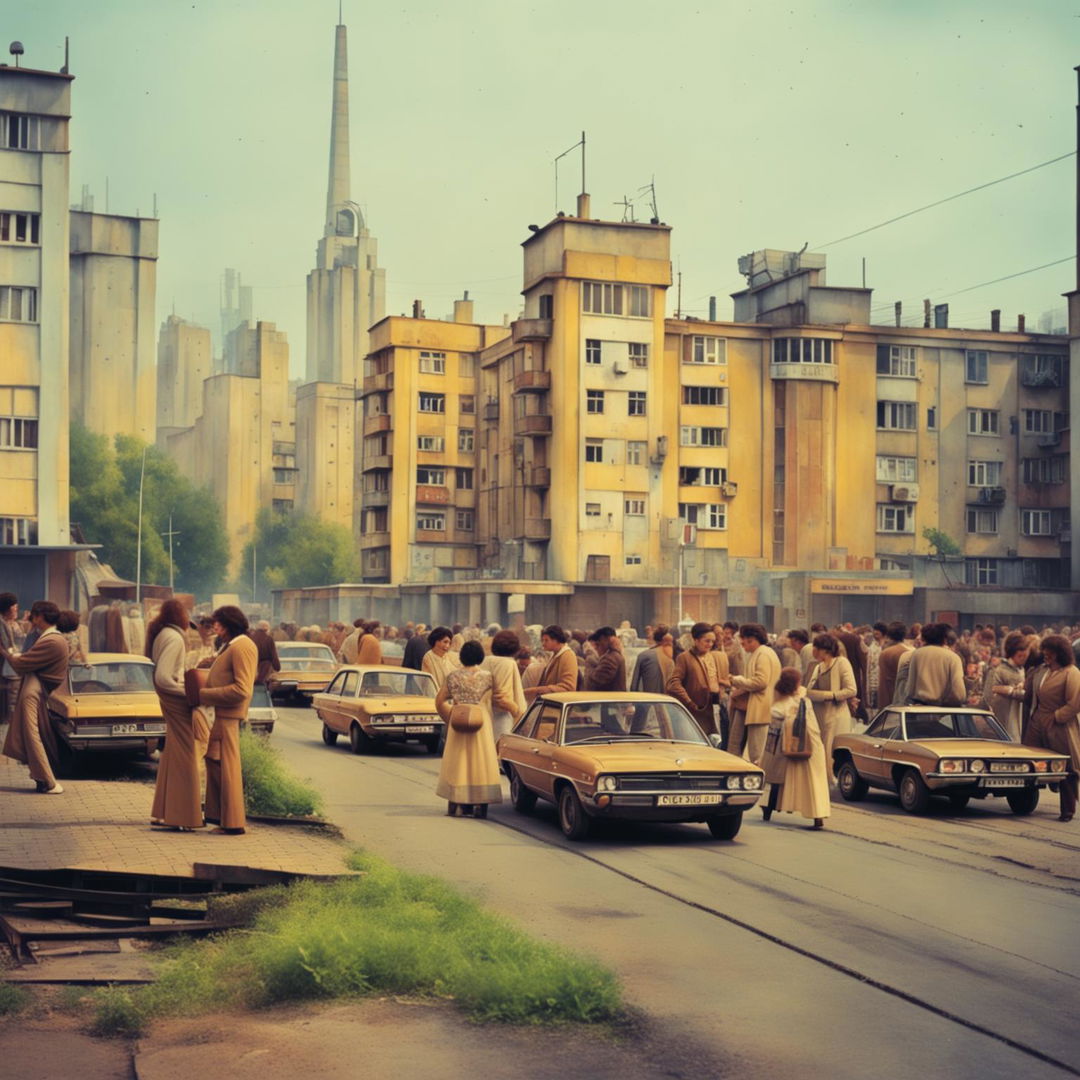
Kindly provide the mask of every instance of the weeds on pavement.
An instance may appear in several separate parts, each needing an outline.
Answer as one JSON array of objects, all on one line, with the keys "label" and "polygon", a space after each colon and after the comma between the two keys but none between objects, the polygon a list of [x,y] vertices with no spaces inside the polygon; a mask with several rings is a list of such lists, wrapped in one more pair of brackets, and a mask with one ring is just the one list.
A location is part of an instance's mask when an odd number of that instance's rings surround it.
[{"label": "weeds on pavement", "polygon": [[241,729],[240,740],[243,785],[247,812],[252,814],[285,817],[301,817],[317,815],[322,811],[321,798],[315,790],[291,775],[282,762],[280,752],[270,744],[268,740],[245,729]]},{"label": "weeds on pavement", "polygon": [[0,982],[0,1016],[6,1016],[18,1014],[31,1003],[31,996],[26,989],[6,982]]}]

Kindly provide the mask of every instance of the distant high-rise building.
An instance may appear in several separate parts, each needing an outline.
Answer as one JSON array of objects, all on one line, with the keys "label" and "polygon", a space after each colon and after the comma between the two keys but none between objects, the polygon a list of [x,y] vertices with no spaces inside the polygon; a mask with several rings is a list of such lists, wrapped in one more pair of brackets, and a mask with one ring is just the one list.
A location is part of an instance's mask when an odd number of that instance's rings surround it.
[{"label": "distant high-rise building", "polygon": [[236,359],[230,350],[230,343],[237,339],[229,337],[234,329],[253,321],[252,287],[243,285],[239,271],[227,267],[222,278],[220,307],[222,352],[215,372],[235,373]]},{"label": "distant high-rise building", "polygon": [[202,384],[212,373],[213,364],[210,330],[189,322],[173,314],[161,325],[158,342],[157,395],[157,424],[159,441],[175,430],[191,427],[199,416],[202,402]]}]

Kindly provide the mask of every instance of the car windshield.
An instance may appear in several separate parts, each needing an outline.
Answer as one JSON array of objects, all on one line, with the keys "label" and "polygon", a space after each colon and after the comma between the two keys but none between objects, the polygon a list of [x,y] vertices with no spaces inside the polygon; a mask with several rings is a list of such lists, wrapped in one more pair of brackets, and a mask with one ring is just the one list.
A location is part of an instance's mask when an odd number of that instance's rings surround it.
[{"label": "car windshield", "polygon": [[363,674],[359,693],[363,696],[420,696],[430,698],[435,698],[435,685],[433,679],[425,673],[380,672],[370,671]]},{"label": "car windshield", "polygon": [[279,658],[282,669],[298,671],[320,671],[331,670],[337,666],[331,651],[327,646],[318,644],[304,645],[278,645]]},{"label": "car windshield", "polygon": [[566,708],[563,736],[564,745],[588,742],[623,741],[633,739],[649,740],[656,739],[682,741],[708,745],[708,741],[691,717],[678,704],[646,701],[600,701],[569,704]]},{"label": "car windshield", "polygon": [[104,663],[71,665],[69,675],[72,692],[76,694],[153,692],[153,666],[148,664],[119,661]]},{"label": "car windshield", "polygon": [[905,718],[906,733],[908,741],[932,739],[985,739],[1008,742],[1010,738],[992,715],[987,713],[969,713],[945,711],[938,713],[908,713]]}]

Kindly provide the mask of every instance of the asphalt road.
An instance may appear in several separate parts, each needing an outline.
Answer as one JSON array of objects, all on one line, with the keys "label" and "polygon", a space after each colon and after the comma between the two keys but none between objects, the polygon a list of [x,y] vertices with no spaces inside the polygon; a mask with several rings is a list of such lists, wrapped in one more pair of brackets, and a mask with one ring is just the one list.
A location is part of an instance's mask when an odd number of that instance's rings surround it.
[{"label": "asphalt road", "polygon": [[734,843],[714,841],[704,825],[607,826],[583,844],[563,840],[551,808],[542,803],[527,817],[507,803],[492,807],[487,821],[447,817],[433,790],[440,761],[418,748],[404,747],[366,756],[352,756],[345,740],[326,748],[314,710],[282,709],[272,740],[298,774],[313,781],[326,797],[327,812],[353,843],[405,867],[446,877],[543,938],[592,954],[620,973],[628,1001],[655,1019],[667,1037],[684,1040],[688,1060],[709,1060],[718,1076],[818,1078],[912,1075],[993,1078],[1080,1076],[1080,826],[1057,823],[1057,798],[1050,795],[1031,818],[1015,818],[999,798],[954,811],[944,801],[923,818],[912,818],[882,794],[856,806],[836,803],[823,831],[810,831],[801,819],[777,814],[769,825],[753,809]]}]

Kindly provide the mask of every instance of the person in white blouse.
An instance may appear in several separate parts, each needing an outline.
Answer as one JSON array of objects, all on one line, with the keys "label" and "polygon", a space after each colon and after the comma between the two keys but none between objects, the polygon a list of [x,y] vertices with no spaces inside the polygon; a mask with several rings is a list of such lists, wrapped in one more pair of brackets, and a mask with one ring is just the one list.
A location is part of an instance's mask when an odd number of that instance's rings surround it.
[{"label": "person in white blouse", "polygon": [[449,673],[461,666],[459,654],[451,649],[453,635],[450,629],[444,626],[437,626],[428,634],[429,650],[423,657],[421,670],[431,675],[435,682],[437,691],[441,690]]},{"label": "person in white blouse", "polygon": [[493,697],[495,701],[506,700],[514,701],[514,708],[510,711],[493,704],[492,715],[493,735],[496,742],[501,734],[509,732],[524,713],[526,704],[519,667],[516,658],[521,646],[517,634],[511,630],[500,630],[493,637],[491,643],[491,654],[484,658],[482,667],[490,671],[493,677]]}]

